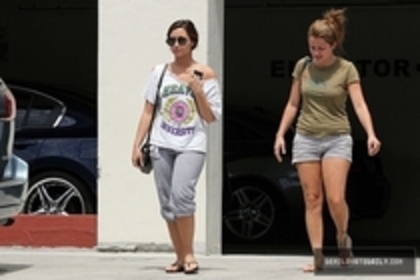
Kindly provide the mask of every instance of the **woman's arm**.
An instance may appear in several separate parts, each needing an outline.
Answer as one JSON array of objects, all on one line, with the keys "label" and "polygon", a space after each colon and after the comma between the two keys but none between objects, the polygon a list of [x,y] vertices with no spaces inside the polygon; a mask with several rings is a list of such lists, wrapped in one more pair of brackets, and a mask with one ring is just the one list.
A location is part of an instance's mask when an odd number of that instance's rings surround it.
[{"label": "woman's arm", "polygon": [[134,147],[140,147],[140,146],[144,140],[146,134],[151,124],[151,121],[154,108],[154,104],[150,103],[149,101],[145,101],[145,105],[138,124],[137,131],[134,143]]},{"label": "woman's arm", "polygon": [[274,154],[277,160],[280,162],[282,161],[282,154],[286,154],[286,144],[284,140],[284,136],[289,128],[295,117],[297,113],[299,105],[300,99],[300,80],[295,78],[292,83],[288,102],[287,103],[283,112],[283,116],[282,116],[276,136],[274,147]]},{"label": "woman's arm", "polygon": [[354,110],[368,137],[376,137],[375,130],[374,132],[373,124],[370,113],[364,98],[362,91],[361,86],[359,82],[354,82],[356,83],[351,83],[348,87],[348,89]]},{"label": "woman's arm", "polygon": [[348,85],[348,89],[353,106],[355,112],[367,135],[368,139],[368,153],[372,156],[379,152],[381,144],[377,138],[373,125],[372,118],[364,98],[360,82],[355,82]]},{"label": "woman's arm", "polygon": [[293,80],[290,92],[289,99],[285,107],[280,124],[278,129],[277,136],[285,137],[284,136],[285,134],[289,128],[295,117],[297,113],[299,105],[300,99],[300,80],[298,79],[293,79]]},{"label": "woman's arm", "polygon": [[145,101],[145,103],[144,108],[139,121],[133,146],[132,158],[132,162],[134,166],[139,167],[140,163],[142,165],[143,163],[138,161],[141,161],[142,159],[140,156],[141,150],[140,152],[140,147],[143,142],[151,124],[152,117],[154,109],[154,104],[150,103],[149,101]]},{"label": "woman's arm", "polygon": [[[192,75],[190,80],[189,85],[193,92],[195,99],[196,104],[198,109],[197,109],[202,119],[204,119],[208,124],[216,120],[216,118],[212,110],[209,102],[207,98],[203,89],[203,81],[194,75]],[[213,70],[207,67],[204,72],[204,79],[210,79],[215,78],[215,74]]]}]

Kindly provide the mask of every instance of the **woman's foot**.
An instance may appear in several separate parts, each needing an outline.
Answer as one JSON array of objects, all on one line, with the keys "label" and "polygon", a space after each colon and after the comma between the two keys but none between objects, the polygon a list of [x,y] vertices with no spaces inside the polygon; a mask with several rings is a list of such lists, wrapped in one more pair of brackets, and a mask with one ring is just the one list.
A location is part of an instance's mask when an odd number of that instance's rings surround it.
[{"label": "woman's foot", "polygon": [[346,233],[341,236],[337,241],[338,245],[338,250],[341,266],[345,266],[349,265],[353,256],[352,247],[352,240],[350,236]]},{"label": "woman's foot", "polygon": [[183,267],[184,269],[184,273],[187,274],[193,274],[198,273],[199,268],[198,263],[193,257],[190,257],[185,259]]},{"label": "woman's foot", "polygon": [[303,269],[304,272],[307,273],[314,272],[318,271],[323,270],[324,266],[324,257],[322,251],[318,250],[314,252],[314,259],[313,263],[310,263],[306,265]]},{"label": "woman's foot", "polygon": [[303,272],[308,273],[316,272],[315,271],[315,267],[313,263],[308,263],[308,264],[304,266],[303,271]]},{"label": "woman's foot", "polygon": [[168,273],[172,273],[183,272],[184,270],[184,265],[180,262],[177,261],[170,265],[165,268],[165,272]]}]

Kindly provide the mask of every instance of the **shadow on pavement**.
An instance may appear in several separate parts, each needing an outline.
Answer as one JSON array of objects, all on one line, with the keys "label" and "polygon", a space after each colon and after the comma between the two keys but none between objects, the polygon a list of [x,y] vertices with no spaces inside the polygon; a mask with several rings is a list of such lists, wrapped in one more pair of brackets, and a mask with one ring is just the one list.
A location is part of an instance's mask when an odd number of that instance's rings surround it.
[{"label": "shadow on pavement", "polygon": [[11,273],[26,269],[27,269],[33,266],[32,265],[16,264],[1,264],[0,262],[0,276],[4,275],[8,273]]}]

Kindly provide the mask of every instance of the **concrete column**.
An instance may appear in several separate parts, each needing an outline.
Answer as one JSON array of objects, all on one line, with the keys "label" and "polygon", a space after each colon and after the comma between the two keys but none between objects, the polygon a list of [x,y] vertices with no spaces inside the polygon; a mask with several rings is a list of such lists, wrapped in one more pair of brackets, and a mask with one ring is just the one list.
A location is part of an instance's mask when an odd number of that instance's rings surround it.
[{"label": "concrete column", "polygon": [[[222,157],[223,153],[222,138],[223,121],[210,126],[208,147],[207,182],[207,194],[206,192],[207,205],[206,252],[209,254],[220,254],[222,250],[221,246],[222,238],[222,221],[221,217],[222,211],[222,166],[223,162]],[[218,78],[222,87],[223,84],[223,49],[224,44],[223,40],[224,30],[224,0],[209,0],[209,7],[208,35],[211,40],[209,40],[208,61],[209,65],[218,73]]]},{"label": "concrete column", "polygon": [[[172,59],[170,51],[164,42],[168,26],[177,19],[188,18],[194,21],[199,31],[200,37],[199,47],[195,52],[195,58],[200,61],[211,64],[221,76],[221,37],[212,38],[212,36],[221,36],[220,30],[222,17],[219,13],[223,4],[222,0],[195,1],[181,0],[174,1],[164,0],[126,0],[101,0],[99,6],[99,148],[98,215],[98,249],[135,250],[167,250],[170,243],[164,220],[160,216],[158,203],[152,175],[143,175],[131,166],[131,149],[139,117],[144,104],[142,90],[153,66],[159,63],[167,62]],[[219,125],[211,129],[210,145],[211,155],[197,186],[197,207],[196,251],[206,251],[206,233],[219,235],[217,230],[206,231],[206,224],[214,226],[219,216],[216,207],[207,207],[207,200],[220,200],[220,181],[216,178],[206,180],[208,172],[217,177],[217,166],[220,166],[221,146],[219,142],[221,131]],[[221,242],[212,236],[211,246],[207,248],[207,252],[217,252]],[[205,211],[211,211],[208,216]]]}]

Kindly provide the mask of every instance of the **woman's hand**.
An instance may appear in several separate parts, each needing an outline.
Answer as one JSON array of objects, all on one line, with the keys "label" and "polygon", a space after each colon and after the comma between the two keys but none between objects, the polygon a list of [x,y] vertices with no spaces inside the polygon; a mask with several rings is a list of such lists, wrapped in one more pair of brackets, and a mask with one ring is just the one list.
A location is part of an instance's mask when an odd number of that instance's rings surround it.
[{"label": "woman's hand", "polygon": [[280,135],[277,135],[274,147],[274,154],[276,158],[279,162],[282,162],[282,155],[286,154],[286,145],[284,139],[284,137]]},{"label": "woman's hand", "polygon": [[136,147],[134,147],[132,153],[132,163],[134,167],[139,168],[144,165],[143,161],[143,158],[142,153],[140,148]]},{"label": "woman's hand", "polygon": [[193,93],[194,94],[199,91],[202,90],[202,86],[203,84],[202,80],[195,75],[191,73],[190,75],[186,76],[186,81],[188,85],[191,89]]},{"label": "woman's hand", "polygon": [[373,156],[377,154],[380,150],[381,146],[381,142],[375,137],[377,136],[369,136],[367,142],[368,154],[371,156]]},{"label": "woman's hand", "polygon": [[201,78],[200,78],[196,75],[191,70],[178,76],[178,78],[184,82],[189,87],[190,87],[193,93],[194,94],[202,89],[203,82]]}]

